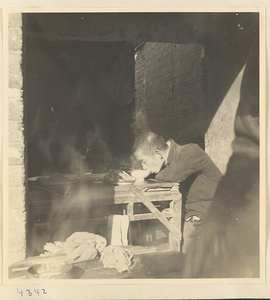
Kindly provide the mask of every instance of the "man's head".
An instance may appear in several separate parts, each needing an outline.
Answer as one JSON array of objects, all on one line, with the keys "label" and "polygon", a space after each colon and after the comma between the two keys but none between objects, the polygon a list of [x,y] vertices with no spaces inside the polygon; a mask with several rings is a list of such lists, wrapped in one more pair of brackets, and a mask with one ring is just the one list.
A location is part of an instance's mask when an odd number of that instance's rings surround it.
[{"label": "man's head", "polygon": [[134,154],[136,158],[141,163],[143,170],[147,170],[151,173],[158,173],[161,169],[165,162],[167,157],[168,147],[163,137],[150,131],[145,131],[136,137],[135,142],[133,148]]}]

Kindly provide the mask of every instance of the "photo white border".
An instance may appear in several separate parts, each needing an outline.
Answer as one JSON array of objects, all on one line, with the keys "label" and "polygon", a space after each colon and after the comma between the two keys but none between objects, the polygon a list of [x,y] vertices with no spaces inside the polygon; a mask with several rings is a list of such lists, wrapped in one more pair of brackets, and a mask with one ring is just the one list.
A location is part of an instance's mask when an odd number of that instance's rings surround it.
[{"label": "photo white border", "polygon": [[[228,8],[200,8],[196,9],[192,8],[183,8],[179,9],[171,8],[164,8],[160,9],[154,8],[139,8],[129,9],[121,7],[117,8],[104,8],[106,9],[96,8],[86,9],[75,7],[77,8],[42,8],[42,12],[81,12],[85,13],[98,12],[225,12],[259,12],[260,14],[260,98],[260,135],[266,137],[266,90],[265,88],[266,80],[264,75],[266,63],[265,58],[265,13],[263,8],[237,8],[232,7]],[[170,279],[166,280],[152,279],[135,280],[131,279],[117,280],[73,280],[70,279],[66,280],[50,280],[42,282],[42,286],[57,286],[67,284],[63,287],[71,286],[72,284],[89,285],[102,288],[102,286],[117,287],[125,285],[126,289],[128,286],[137,287],[137,292],[146,287],[148,289],[152,286],[156,287],[156,290],[160,290],[159,286],[164,286],[165,289],[169,289],[173,286],[181,286],[186,285],[191,289],[199,285],[202,290],[208,290],[209,285],[221,285],[226,286],[233,283],[233,290],[240,282],[243,286],[243,280],[235,279],[214,279],[214,281],[209,279]],[[38,12],[40,8],[24,8],[15,7],[13,8],[4,9],[3,19],[6,23],[6,13],[16,13]],[[5,285],[31,285],[40,286],[42,281],[20,280],[19,281],[11,279],[4,282]],[[262,158],[266,158],[266,140],[262,139],[260,143],[261,144],[261,172],[260,174],[261,178],[265,178],[265,162]],[[8,62],[4,53],[4,99],[6,99],[7,80],[5,80],[8,73]],[[250,285],[259,284],[264,282],[264,276],[257,281],[253,279],[244,279],[244,287],[246,283],[247,292],[250,289]],[[8,152],[4,148],[3,155],[3,169],[5,173],[7,169],[7,158]],[[261,179],[261,195],[265,200],[266,192],[266,181]],[[265,214],[261,209],[260,223],[262,229],[265,225]],[[3,105],[3,117],[7,120],[8,112],[7,105]],[[8,208],[3,200],[3,209],[4,215],[7,216]],[[8,186],[7,176],[3,176],[3,187]],[[261,255],[261,267],[265,268],[265,262],[264,255]],[[4,260],[3,269],[7,268],[4,261],[8,261],[4,250]],[[122,294],[115,298],[113,293],[109,299],[118,299],[122,298]],[[4,31],[3,43],[6,50],[7,44]],[[7,135],[4,134],[4,145],[7,145]],[[3,248],[7,243],[7,237],[4,236]],[[3,132],[7,132],[6,123],[4,123]],[[261,244],[261,250],[265,244],[264,238]],[[132,299],[138,299],[133,297],[138,293],[130,294]],[[4,230],[6,230],[6,218],[5,216],[4,224]],[[241,290],[240,288],[233,297],[236,297]],[[190,289],[188,295],[195,294]],[[209,300],[213,294],[209,291]],[[156,295],[158,298],[164,293]],[[145,294],[140,295],[145,299]],[[3,199],[7,199],[5,193]],[[197,294],[196,298],[202,296]],[[101,295],[98,292],[95,296]],[[149,297],[153,300],[153,295]],[[177,298],[181,297],[182,292]],[[94,296],[93,299],[99,299]],[[79,298],[82,299],[90,299],[88,298]],[[81,292],[79,296],[83,296]],[[5,26],[2,27],[5,31]],[[185,298],[190,297],[186,295]]]}]

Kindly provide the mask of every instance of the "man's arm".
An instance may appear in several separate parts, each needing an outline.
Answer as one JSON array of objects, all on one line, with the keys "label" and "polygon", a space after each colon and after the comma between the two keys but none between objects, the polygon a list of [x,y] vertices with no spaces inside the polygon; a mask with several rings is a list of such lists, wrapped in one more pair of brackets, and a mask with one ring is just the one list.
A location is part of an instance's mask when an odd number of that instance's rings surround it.
[{"label": "man's arm", "polygon": [[203,170],[203,167],[206,156],[205,152],[196,144],[187,144],[182,150],[178,157],[167,166],[166,168],[156,175],[156,179],[164,181],[172,181],[179,182],[183,181],[192,174]]}]

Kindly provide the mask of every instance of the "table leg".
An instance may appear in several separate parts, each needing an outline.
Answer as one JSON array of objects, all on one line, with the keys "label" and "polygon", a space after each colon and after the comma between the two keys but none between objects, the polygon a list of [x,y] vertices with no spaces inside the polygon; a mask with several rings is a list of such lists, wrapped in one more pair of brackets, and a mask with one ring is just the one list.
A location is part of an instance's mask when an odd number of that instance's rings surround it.
[{"label": "table leg", "polygon": [[139,198],[142,202],[153,214],[159,221],[165,225],[165,226],[170,232],[177,241],[178,239],[179,245],[181,241],[181,234],[180,227],[177,227],[173,226],[172,222],[168,221],[168,220],[154,205],[154,204],[145,196],[146,195],[136,188],[132,187],[134,188],[130,188],[130,191]]},{"label": "table leg", "polygon": [[180,252],[180,245],[182,237],[181,230],[181,202],[182,198],[180,194],[179,196],[174,199],[170,204],[170,208],[172,212],[173,210],[173,216],[170,220],[171,225],[179,230],[179,235],[180,233],[179,239],[176,239],[174,235],[170,232],[169,233],[169,248],[170,250]]}]

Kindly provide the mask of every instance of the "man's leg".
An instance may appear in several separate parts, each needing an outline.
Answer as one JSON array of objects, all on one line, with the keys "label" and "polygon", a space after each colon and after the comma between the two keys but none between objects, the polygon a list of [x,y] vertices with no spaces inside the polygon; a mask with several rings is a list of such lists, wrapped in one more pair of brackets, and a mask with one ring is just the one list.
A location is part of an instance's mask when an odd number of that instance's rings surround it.
[{"label": "man's leg", "polygon": [[197,226],[194,226],[194,224],[192,220],[190,220],[184,222],[183,235],[183,242],[181,252],[182,254],[186,254],[188,251],[188,247],[189,249],[190,245],[196,236],[197,234]]}]

